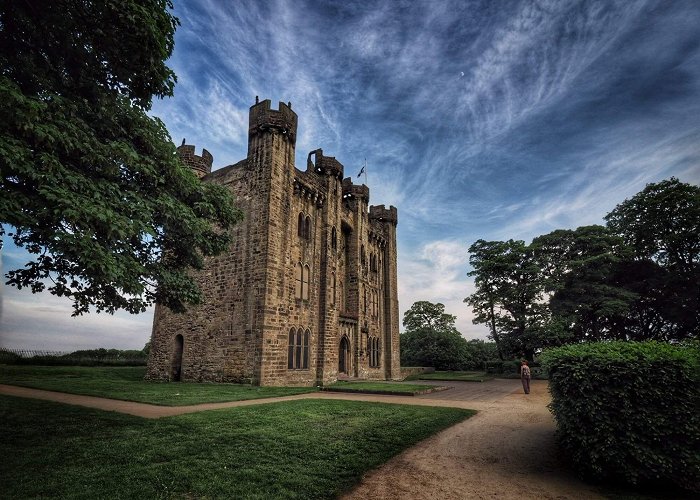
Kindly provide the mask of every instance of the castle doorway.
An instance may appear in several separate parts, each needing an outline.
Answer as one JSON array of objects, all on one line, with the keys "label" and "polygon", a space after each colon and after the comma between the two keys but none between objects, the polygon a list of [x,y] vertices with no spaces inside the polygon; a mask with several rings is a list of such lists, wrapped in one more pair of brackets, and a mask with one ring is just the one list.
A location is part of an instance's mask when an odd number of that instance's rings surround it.
[{"label": "castle doorway", "polygon": [[178,334],[175,338],[175,342],[171,368],[171,380],[177,382],[181,381],[182,361],[184,346],[184,339],[182,335]]},{"label": "castle doorway", "polygon": [[343,336],[340,342],[339,353],[339,373],[349,374],[350,345],[347,336]]}]

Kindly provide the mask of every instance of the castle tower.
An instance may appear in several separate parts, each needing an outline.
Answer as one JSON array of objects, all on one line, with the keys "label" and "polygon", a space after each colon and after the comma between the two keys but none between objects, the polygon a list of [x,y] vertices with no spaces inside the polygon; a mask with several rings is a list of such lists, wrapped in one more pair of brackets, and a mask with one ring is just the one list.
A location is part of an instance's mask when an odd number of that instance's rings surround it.
[{"label": "castle tower", "polygon": [[200,179],[211,172],[213,161],[213,156],[205,149],[203,149],[201,157],[195,154],[195,145],[185,145],[183,140],[183,144],[177,148],[177,152],[180,158],[186,166],[188,166]]},{"label": "castle tower", "polygon": [[399,321],[400,321],[398,299],[397,264],[396,229],[398,222],[398,213],[396,208],[391,206],[387,210],[384,205],[370,206],[369,218],[372,223],[380,228],[383,236],[376,239],[380,250],[379,270],[384,278],[380,291],[380,299],[382,303],[380,322],[384,337],[384,348],[383,355],[386,378],[393,380],[401,379],[400,364]]}]

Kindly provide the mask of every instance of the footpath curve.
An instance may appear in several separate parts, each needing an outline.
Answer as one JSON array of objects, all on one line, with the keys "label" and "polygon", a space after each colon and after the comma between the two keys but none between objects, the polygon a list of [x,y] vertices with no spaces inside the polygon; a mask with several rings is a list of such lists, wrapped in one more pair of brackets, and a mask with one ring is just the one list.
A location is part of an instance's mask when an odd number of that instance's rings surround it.
[{"label": "footpath curve", "polygon": [[338,399],[414,405],[459,407],[479,410],[476,415],[421,442],[365,475],[359,485],[341,498],[346,500],[371,498],[384,500],[429,499],[451,500],[464,499],[491,499],[520,500],[524,498],[553,499],[603,499],[593,487],[581,482],[564,467],[557,455],[554,437],[554,422],[546,406],[550,400],[546,381],[533,381],[531,394],[523,395],[519,380],[498,379],[483,383],[463,382],[447,382],[453,389],[415,397],[409,397],[322,392],[275,398],[171,407],[77,395],[0,384],[0,394],[48,400],[130,414],[146,418],[159,418],[201,411],[303,399]]}]

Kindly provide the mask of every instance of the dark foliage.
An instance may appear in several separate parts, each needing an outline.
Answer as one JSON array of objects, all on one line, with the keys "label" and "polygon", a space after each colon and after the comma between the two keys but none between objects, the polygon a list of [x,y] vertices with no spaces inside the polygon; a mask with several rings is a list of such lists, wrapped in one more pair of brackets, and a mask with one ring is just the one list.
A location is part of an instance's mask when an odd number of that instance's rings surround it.
[{"label": "dark foliage", "polygon": [[564,450],[579,472],[585,476],[603,480],[623,481],[632,484],[673,483],[687,489],[700,491],[700,349],[699,344],[674,345],[651,341],[647,342],[602,342],[565,346],[545,351],[541,358],[549,372],[552,401],[550,408],[556,420],[558,436]]},{"label": "dark foliage", "polygon": [[169,0],[57,0],[0,2],[0,181],[0,236],[7,230],[15,243],[33,255],[24,268],[8,271],[8,284],[38,292],[43,290],[72,299],[75,315],[91,310],[111,312],[121,308],[136,314],[157,301],[181,312],[187,304],[201,301],[201,293],[185,270],[201,267],[203,257],[224,251],[230,240],[226,231],[240,216],[225,188],[203,184],[181,164],[163,123],[147,115],[153,97],[171,96],[176,77],[164,62],[172,53],[177,20],[169,13],[172,6]]}]

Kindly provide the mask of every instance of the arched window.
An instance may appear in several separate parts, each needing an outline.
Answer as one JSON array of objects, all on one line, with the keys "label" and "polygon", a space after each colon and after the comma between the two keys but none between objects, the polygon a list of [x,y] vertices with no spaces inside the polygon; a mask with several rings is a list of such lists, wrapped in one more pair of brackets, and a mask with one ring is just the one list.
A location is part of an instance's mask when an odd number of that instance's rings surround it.
[{"label": "arched window", "polygon": [[333,250],[337,249],[337,231],[334,225],[331,230],[331,247]]},{"label": "arched window", "polygon": [[305,237],[305,221],[304,214],[300,212],[298,216],[298,235],[301,239]]},{"label": "arched window", "polygon": [[302,369],[308,369],[309,361],[309,344],[310,330],[307,329],[304,334],[303,341],[302,367]]},{"label": "arched window", "polygon": [[288,369],[294,369],[295,367],[294,359],[296,338],[296,329],[292,328],[289,333],[288,340]]},{"label": "arched window", "polygon": [[295,270],[295,298],[299,299],[303,299],[303,267],[301,263],[297,263]]},{"label": "arched window", "polygon": [[331,304],[334,305],[336,304],[337,287],[337,283],[335,273],[332,273],[331,278]]},{"label": "arched window", "polygon": [[375,337],[369,337],[369,347],[368,345],[369,352],[369,363],[370,367],[380,367],[380,359],[379,338]]},{"label": "arched window", "polygon": [[307,240],[311,240],[311,220],[310,216],[306,216],[304,227],[304,238]]},{"label": "arched window", "polygon": [[310,330],[303,331],[300,327],[300,329],[291,328],[288,337],[288,369],[308,369],[309,361],[309,344]]},{"label": "arched window", "polygon": [[360,256],[361,263],[364,267],[366,259],[365,254],[365,249],[364,245],[361,245],[361,249]]},{"label": "arched window", "polygon": [[302,285],[302,300],[309,300],[309,293],[310,273],[310,269],[308,265],[303,266]]}]

